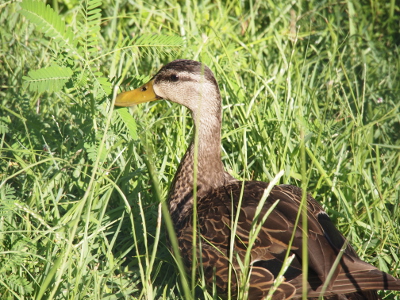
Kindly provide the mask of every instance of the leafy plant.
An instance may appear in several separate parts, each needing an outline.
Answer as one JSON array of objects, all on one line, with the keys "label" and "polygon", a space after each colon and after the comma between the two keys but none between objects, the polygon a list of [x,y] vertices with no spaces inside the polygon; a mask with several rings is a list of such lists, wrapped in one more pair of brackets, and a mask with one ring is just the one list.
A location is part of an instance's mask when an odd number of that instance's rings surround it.
[{"label": "leafy plant", "polygon": [[[0,294],[2,299],[180,299],[189,295],[194,298],[217,299],[215,293],[207,291],[201,281],[193,280],[194,290],[182,285],[177,266],[167,246],[159,203],[166,197],[169,184],[186,149],[192,126],[186,110],[168,103],[153,103],[135,108],[114,110],[111,104],[118,84],[124,90],[136,87],[149,79],[162,64],[177,58],[188,58],[204,61],[214,72],[222,92],[224,111],[222,157],[227,170],[237,178],[270,181],[283,169],[280,183],[302,184],[322,203],[339,228],[350,240],[362,258],[399,278],[400,209],[398,204],[400,175],[399,144],[400,125],[398,71],[400,67],[398,45],[398,8],[395,3],[348,1],[197,1],[195,6],[189,1],[47,1],[24,0],[3,2],[0,6],[0,256]],[[399,299],[399,294],[387,292],[384,299]]]}]

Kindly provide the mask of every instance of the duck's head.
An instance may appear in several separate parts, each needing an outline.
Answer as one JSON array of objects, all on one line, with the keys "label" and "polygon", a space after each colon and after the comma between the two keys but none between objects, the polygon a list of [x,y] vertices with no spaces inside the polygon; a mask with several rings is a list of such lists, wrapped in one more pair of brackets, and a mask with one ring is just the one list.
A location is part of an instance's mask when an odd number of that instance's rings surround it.
[{"label": "duck's head", "polygon": [[198,61],[182,60],[176,60],[166,65],[147,83],[136,89],[119,94],[116,99],[115,106],[132,106],[136,104],[163,99],[178,103],[187,107],[195,113],[202,107],[213,108],[220,111],[221,101],[218,85],[212,72],[208,67]]}]

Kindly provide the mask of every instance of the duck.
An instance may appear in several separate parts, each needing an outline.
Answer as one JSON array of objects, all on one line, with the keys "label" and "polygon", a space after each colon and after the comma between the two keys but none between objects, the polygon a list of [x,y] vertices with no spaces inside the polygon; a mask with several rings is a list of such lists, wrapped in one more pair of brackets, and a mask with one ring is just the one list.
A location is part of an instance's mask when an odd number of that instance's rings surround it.
[{"label": "duck", "polygon": [[[125,107],[162,99],[185,106],[190,110],[195,130],[195,135],[181,161],[170,187],[168,198],[169,214],[172,220],[181,256],[188,271],[203,277],[208,288],[215,291],[222,298],[260,300],[269,295],[273,300],[301,298],[303,294],[310,299],[322,296],[329,299],[378,299],[377,290],[400,290],[400,280],[361,260],[347,240],[338,230],[320,204],[310,195],[306,195],[306,208],[301,209],[303,191],[299,187],[286,184],[271,184],[267,182],[238,180],[225,171],[221,157],[222,100],[217,81],[212,71],[204,64],[195,60],[177,59],[163,66],[150,81],[136,89],[120,93],[115,100],[115,105]],[[194,257],[193,235],[197,240]],[[302,210],[307,217],[297,218]],[[306,220],[307,226],[303,225],[302,219]],[[303,272],[303,263],[308,267]],[[195,273],[191,272],[193,267],[197,269]]]}]

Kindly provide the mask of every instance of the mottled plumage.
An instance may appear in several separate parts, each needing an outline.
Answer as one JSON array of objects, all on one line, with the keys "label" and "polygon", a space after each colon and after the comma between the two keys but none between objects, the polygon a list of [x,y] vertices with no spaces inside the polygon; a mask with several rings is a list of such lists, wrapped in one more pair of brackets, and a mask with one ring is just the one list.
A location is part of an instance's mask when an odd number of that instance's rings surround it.
[{"label": "mottled plumage", "polygon": [[[249,251],[249,264],[248,299],[263,299],[268,293],[281,269],[288,250],[292,261],[284,274],[285,280],[279,286],[273,295],[273,299],[296,298],[301,297],[303,288],[307,288],[307,295],[311,298],[321,296],[321,290],[331,270],[334,270],[323,295],[329,299],[377,299],[376,290],[400,290],[400,280],[380,271],[375,267],[359,259],[355,252],[336,228],[322,208],[311,196],[307,196],[307,233],[308,273],[307,286],[303,287],[302,276],[302,233],[303,229],[301,217],[296,227],[302,193],[300,188],[289,185],[274,186],[262,207],[257,208],[269,183],[254,181],[239,181],[224,171],[220,156],[221,130],[221,98],[217,83],[210,69],[199,62],[187,60],[176,60],[164,66],[149,83],[136,90],[119,94],[115,105],[126,106],[159,99],[166,99],[186,106],[191,110],[198,138],[197,149],[197,166],[194,165],[196,153],[195,143],[192,142],[181,162],[172,184],[169,196],[169,209],[175,228],[181,254],[189,270],[192,266],[193,242],[193,186],[197,187],[197,231],[198,243],[196,264],[199,271],[203,273],[209,287],[215,285],[220,296],[225,297],[230,290],[232,296],[236,297],[242,279],[243,264]],[[250,232],[254,232],[259,224],[260,228],[250,248]],[[263,223],[264,216],[273,205],[276,205]],[[198,178],[194,182],[195,171]],[[235,228],[236,216],[238,221]]]}]

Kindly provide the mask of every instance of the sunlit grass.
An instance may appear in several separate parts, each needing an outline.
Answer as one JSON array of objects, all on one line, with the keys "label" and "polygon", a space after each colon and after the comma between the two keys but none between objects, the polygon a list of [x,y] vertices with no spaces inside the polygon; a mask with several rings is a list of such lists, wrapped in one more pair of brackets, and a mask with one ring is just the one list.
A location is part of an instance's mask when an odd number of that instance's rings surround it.
[{"label": "sunlit grass", "polygon": [[[226,169],[237,178],[270,181],[283,169],[280,182],[304,186],[323,206],[363,259],[400,278],[400,194],[400,124],[398,24],[400,15],[395,2],[371,1],[365,4],[357,1],[309,1],[299,4],[288,1],[201,1],[195,5],[189,1],[149,2],[119,2],[103,1],[101,8],[101,29],[95,47],[97,57],[87,59],[113,83],[126,90],[145,82],[165,63],[179,57],[204,61],[215,73],[223,98],[222,158]],[[166,199],[168,187],[193,133],[192,122],[186,109],[164,101],[142,105],[127,111],[114,111],[110,105],[112,96],[101,98],[92,93],[93,82],[86,78],[73,78],[60,93],[35,93],[25,87],[22,77],[31,71],[57,63],[66,65],[83,75],[85,64],[72,54],[61,50],[59,45],[18,14],[19,4],[15,2],[1,3],[0,52],[0,251],[1,255],[0,294],[2,299],[184,299],[189,297],[213,299],[213,293],[205,291],[200,279],[199,286],[194,292],[181,281],[188,280],[167,247],[165,222],[161,222],[161,202]],[[145,46],[123,47],[123,41],[145,34],[179,35],[184,39],[181,47]],[[78,38],[82,20],[80,1],[58,2],[58,12]],[[399,293],[381,293],[388,299],[400,299]]]}]

